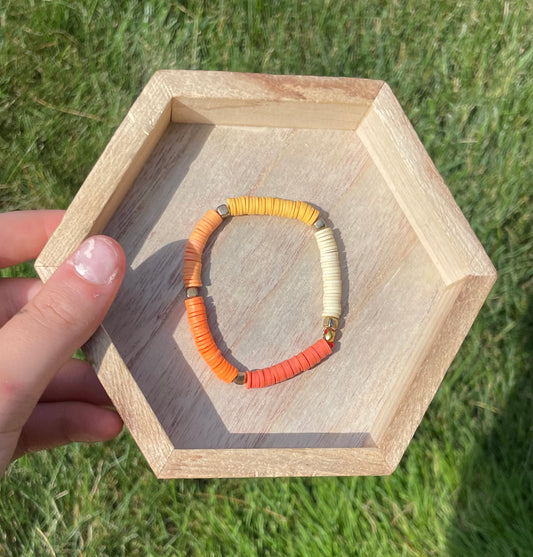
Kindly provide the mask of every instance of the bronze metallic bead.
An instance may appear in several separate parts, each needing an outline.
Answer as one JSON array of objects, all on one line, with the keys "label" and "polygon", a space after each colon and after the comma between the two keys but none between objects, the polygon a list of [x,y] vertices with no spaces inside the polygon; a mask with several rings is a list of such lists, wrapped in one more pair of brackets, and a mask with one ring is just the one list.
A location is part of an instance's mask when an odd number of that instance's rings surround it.
[{"label": "bronze metallic bead", "polygon": [[227,205],[223,204],[219,206],[218,206],[216,210],[219,215],[224,219],[229,217],[231,216],[228,208]]},{"label": "bronze metallic bead", "polygon": [[242,371],[238,371],[238,373],[233,382],[238,385],[243,385],[245,382],[245,373],[247,372]]},{"label": "bronze metallic bead", "polygon": [[327,316],[323,318],[323,327],[324,329],[328,328],[332,329],[336,331],[338,328],[338,319],[334,317],[328,316]]},{"label": "bronze metallic bead", "polygon": [[196,297],[200,295],[199,293],[199,289],[195,287],[191,287],[186,289],[186,297],[189,298]]},{"label": "bronze metallic bead", "polygon": [[313,226],[318,230],[322,229],[326,227],[326,223],[325,222],[322,218],[318,218],[314,223]]}]

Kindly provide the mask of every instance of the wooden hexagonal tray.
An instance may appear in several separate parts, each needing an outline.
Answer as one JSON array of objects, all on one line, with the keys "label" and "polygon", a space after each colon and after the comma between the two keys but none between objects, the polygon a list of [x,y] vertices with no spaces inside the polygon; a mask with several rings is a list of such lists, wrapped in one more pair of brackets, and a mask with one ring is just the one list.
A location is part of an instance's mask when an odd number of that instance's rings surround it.
[{"label": "wooden hexagonal tray", "polygon": [[[118,296],[104,322],[84,350],[155,474],[161,478],[308,475],[377,475],[390,473],[396,468],[443,377],[495,280],[494,268],[453,199],[388,86],[384,82],[357,79],[261,75],[216,72],[164,71],[155,74],[130,110],[76,196],[59,227],[35,264],[43,281],[89,235],[104,232],[122,243],[128,259],[128,271]],[[342,330],[333,354],[323,363],[289,381],[266,389],[250,390],[217,380],[198,354],[187,324],[182,283],[182,259],[186,241],[198,218],[230,197],[248,194],[305,200],[320,210],[334,228],[339,246],[344,288]],[[203,278],[208,290],[206,302],[215,338],[230,360],[255,369],[286,359],[315,341],[321,334],[321,277],[316,246],[306,225],[273,217],[239,217],[224,224],[208,246]]]}]

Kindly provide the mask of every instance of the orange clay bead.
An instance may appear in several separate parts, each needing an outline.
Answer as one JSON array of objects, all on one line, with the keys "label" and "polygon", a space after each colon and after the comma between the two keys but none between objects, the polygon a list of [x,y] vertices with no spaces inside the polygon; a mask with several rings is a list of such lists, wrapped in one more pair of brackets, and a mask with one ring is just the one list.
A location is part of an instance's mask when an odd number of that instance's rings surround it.
[{"label": "orange clay bead", "polygon": [[283,361],[281,364],[283,373],[284,380],[290,378],[292,375],[292,370],[289,363],[287,361]]},{"label": "orange clay bead", "polygon": [[[319,212],[309,204],[301,201],[293,201],[269,197],[241,197],[227,199],[227,211],[222,205],[223,212],[209,210],[197,224],[188,241],[185,249],[183,273],[185,288],[201,287],[202,254],[210,236],[223,220],[221,216],[234,216],[248,214],[277,216],[298,219],[309,225],[313,225],[319,216]],[[228,383],[234,380],[239,374],[238,370],[223,357],[212,336],[209,326],[204,301],[201,296],[193,296],[185,300],[189,324],[198,350],[205,362],[219,378]],[[323,338],[298,354],[273,366],[244,373],[244,382],[247,388],[261,388],[279,383],[313,367],[332,353],[332,345]]]},{"label": "orange clay bead", "polygon": [[227,204],[229,211],[232,216],[237,216],[246,214],[251,215],[267,215],[298,219],[311,226],[315,222],[320,212],[307,203],[300,201],[295,201],[269,197],[254,197],[242,196],[240,197],[227,199]]},{"label": "orange clay bead", "polygon": [[267,368],[250,371],[246,371],[245,382],[247,388],[258,388],[272,385],[278,383],[296,375],[313,367],[326,357],[331,354],[332,350],[328,343],[323,338],[316,342],[316,343],[297,355],[274,366]]},{"label": "orange clay bead", "polygon": [[238,370],[228,362],[222,355],[215,342],[209,329],[204,301],[201,297],[187,298],[185,301],[189,323],[199,352],[203,358],[219,378],[228,383],[232,382],[238,374]]},{"label": "orange clay bead", "polygon": [[184,281],[186,287],[202,287],[201,274],[202,265],[201,260],[202,254],[208,239],[212,233],[222,222],[222,217],[215,211],[210,209],[198,223],[192,233],[187,243],[185,250],[183,275]]}]

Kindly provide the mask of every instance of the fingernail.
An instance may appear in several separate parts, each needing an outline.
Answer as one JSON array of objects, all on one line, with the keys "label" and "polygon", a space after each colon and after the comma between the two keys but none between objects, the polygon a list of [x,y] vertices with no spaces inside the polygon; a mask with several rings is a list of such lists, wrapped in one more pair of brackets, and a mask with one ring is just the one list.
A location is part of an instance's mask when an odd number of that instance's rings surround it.
[{"label": "fingernail", "polygon": [[116,250],[112,243],[106,238],[101,236],[95,236],[85,240],[71,258],[71,261],[78,275],[87,281],[95,284],[102,285],[111,283],[116,276],[118,271],[118,255]]}]

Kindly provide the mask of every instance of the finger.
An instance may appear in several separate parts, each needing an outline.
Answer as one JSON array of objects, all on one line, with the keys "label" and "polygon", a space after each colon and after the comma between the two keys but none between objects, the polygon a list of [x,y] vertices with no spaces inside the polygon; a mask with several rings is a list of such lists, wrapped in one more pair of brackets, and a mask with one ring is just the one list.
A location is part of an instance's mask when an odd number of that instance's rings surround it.
[{"label": "finger", "polygon": [[104,389],[91,365],[81,360],[75,359],[71,359],[57,372],[41,396],[40,402],[80,401],[102,406],[112,406],[112,402]]},{"label": "finger", "polygon": [[96,329],[109,307],[123,277],[125,264],[123,251],[114,240],[101,236],[88,238],[80,247],[52,276],[26,306],[0,329],[0,353],[2,357],[2,367],[0,371],[0,432],[21,428],[56,371],[66,363],[77,348],[87,341]]},{"label": "finger", "polygon": [[11,212],[0,214],[0,268],[8,267],[37,257],[52,234],[59,224],[65,211],[51,210],[49,211],[25,211]]},{"label": "finger", "polygon": [[37,405],[24,427],[18,441],[13,458],[17,458],[23,454],[49,448],[53,448],[73,442],[83,442],[90,443],[110,440],[118,435],[122,429],[122,420],[115,411],[82,402],[59,402],[57,403],[41,403]]},{"label": "finger", "polygon": [[0,280],[0,328],[10,319],[25,305],[35,296],[42,286],[42,282],[38,279],[20,278],[6,278]]}]

